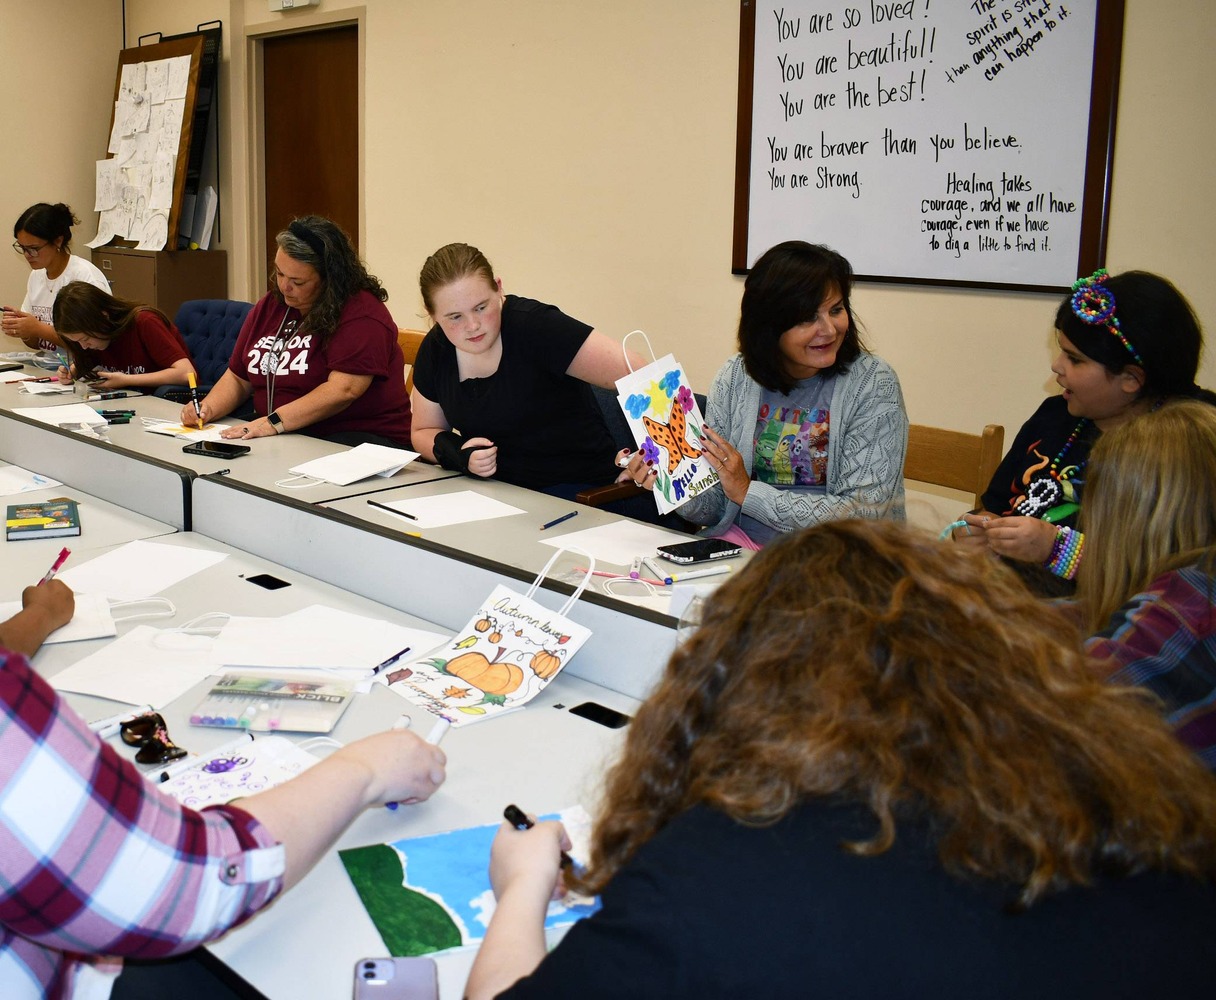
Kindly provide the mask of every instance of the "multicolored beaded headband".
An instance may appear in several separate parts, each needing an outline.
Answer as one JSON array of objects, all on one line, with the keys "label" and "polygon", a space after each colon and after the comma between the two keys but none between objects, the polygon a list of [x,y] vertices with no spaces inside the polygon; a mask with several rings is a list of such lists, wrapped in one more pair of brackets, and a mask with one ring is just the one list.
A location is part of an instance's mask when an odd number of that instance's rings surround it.
[{"label": "multicolored beaded headband", "polygon": [[1114,295],[1104,283],[1109,274],[1105,269],[1099,269],[1089,277],[1076,280],[1072,285],[1071,310],[1083,322],[1090,325],[1104,325],[1123,345],[1138,365],[1143,366],[1143,360],[1121,330],[1119,319],[1115,314],[1116,302]]}]

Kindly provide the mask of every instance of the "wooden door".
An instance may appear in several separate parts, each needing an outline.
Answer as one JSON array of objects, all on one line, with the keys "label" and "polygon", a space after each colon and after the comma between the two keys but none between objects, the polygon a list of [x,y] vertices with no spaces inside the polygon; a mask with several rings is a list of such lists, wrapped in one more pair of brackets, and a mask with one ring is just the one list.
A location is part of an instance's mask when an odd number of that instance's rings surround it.
[{"label": "wooden door", "polygon": [[355,246],[359,247],[358,28],[352,25],[265,39],[263,53],[265,145],[266,262],[269,266],[275,251],[274,237],[294,217],[313,213],[332,219],[350,235]]}]

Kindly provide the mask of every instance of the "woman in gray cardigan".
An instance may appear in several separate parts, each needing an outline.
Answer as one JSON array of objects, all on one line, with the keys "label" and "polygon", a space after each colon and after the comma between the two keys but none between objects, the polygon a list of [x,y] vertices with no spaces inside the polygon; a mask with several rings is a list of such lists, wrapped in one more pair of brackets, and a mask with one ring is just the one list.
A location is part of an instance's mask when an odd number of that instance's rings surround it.
[{"label": "woman in gray cardigan", "polygon": [[[720,369],[709,391],[703,447],[708,462],[719,474],[721,482],[678,508],[682,517],[707,527],[707,534],[729,538],[749,548],[759,548],[778,535],[827,520],[852,517],[904,517],[903,469],[908,423],[897,375],[886,362],[864,350],[849,304],[853,270],[847,260],[829,248],[791,240],[771,248],[756,262],[745,283],[738,336],[740,352]],[[629,470],[638,486],[651,487],[655,477],[638,456]]]}]

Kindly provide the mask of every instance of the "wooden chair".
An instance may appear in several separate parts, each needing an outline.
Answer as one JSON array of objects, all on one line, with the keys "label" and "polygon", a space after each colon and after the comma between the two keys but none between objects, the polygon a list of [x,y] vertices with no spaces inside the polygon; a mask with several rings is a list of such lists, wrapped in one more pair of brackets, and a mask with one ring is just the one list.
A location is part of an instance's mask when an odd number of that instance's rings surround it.
[{"label": "wooden chair", "polygon": [[905,479],[937,485],[973,494],[975,508],[981,506],[981,498],[1003,456],[1004,429],[1002,425],[987,424],[979,435],[914,424],[909,427],[908,445],[904,470]]},{"label": "wooden chair", "polygon": [[421,344],[426,335],[423,331],[399,328],[398,335],[398,342],[404,356],[405,365],[409,367],[405,375],[405,382],[407,394],[413,391],[413,375],[412,370]]}]

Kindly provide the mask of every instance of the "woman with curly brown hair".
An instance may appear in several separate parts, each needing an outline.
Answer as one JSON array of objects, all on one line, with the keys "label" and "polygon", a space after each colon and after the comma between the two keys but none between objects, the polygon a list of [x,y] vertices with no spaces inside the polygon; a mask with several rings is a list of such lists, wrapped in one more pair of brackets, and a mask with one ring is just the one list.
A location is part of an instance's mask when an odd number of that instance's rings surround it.
[{"label": "woman with curly brown hair", "polygon": [[1216,781],[1176,740],[1142,692],[1097,681],[1061,612],[1032,598],[1007,568],[988,558],[965,557],[889,523],[840,521],[778,539],[709,599],[701,628],[674,655],[655,693],[639,710],[608,783],[593,834],[590,866],[572,885],[602,895],[602,910],[578,924],[546,958],[541,917],[556,882],[565,838],[559,824],[499,831],[490,866],[499,903],[469,980],[467,996],[690,997],[896,996],[1041,997],[1184,996],[1208,990],[1216,971],[1209,931],[1216,923]]}]

